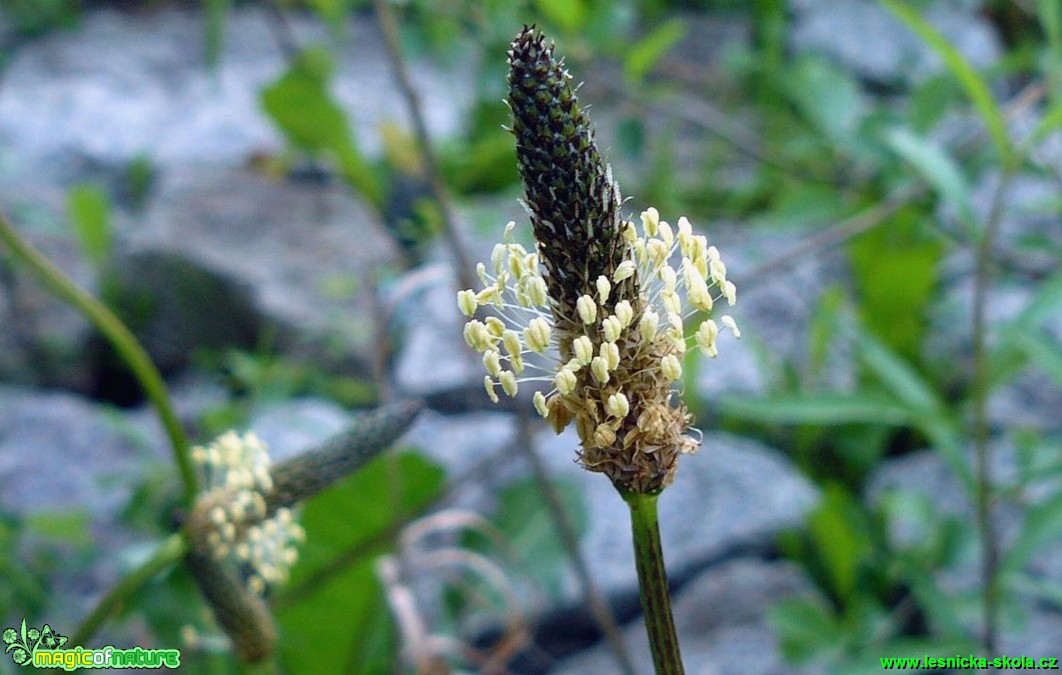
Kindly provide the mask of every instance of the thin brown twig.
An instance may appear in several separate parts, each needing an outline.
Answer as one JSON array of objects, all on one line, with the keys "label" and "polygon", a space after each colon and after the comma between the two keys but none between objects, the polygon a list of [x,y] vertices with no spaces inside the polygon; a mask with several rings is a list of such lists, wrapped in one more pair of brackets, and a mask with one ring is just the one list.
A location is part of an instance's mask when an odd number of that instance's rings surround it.
[{"label": "thin brown twig", "polygon": [[457,270],[457,279],[463,288],[475,288],[475,280],[472,275],[473,266],[458,234],[454,208],[440,171],[438,163],[424,117],[420,99],[409,75],[401,49],[397,25],[390,4],[385,0],[373,0],[373,5],[385,42],[394,75],[412,119],[415,137],[420,148],[431,191],[441,211],[444,234],[450,248]]},{"label": "thin brown twig", "polygon": [[630,675],[636,673],[633,661],[614,617],[603,595],[593,579],[581,550],[577,533],[564,509],[545,464],[535,447],[526,405],[517,410],[518,424],[517,445],[531,467],[538,490],[544,501],[578,580],[585,600],[598,626],[604,635],[612,651],[621,672]]}]

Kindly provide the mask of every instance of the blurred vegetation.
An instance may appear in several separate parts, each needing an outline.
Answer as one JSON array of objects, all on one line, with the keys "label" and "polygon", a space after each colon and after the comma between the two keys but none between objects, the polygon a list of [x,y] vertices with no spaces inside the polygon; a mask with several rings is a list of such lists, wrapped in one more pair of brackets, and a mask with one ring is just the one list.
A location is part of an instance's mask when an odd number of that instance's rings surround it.
[{"label": "blurred vegetation", "polygon": [[[913,84],[866,82],[840,63],[790,49],[790,11],[782,0],[751,2],[652,0],[410,0],[398,4],[402,44],[410,58],[474,64],[474,103],[459,134],[435,141],[443,180],[456,200],[520,193],[511,136],[504,132],[505,51],[516,28],[535,21],[563,47],[573,73],[595,73],[582,97],[607,109],[616,136],[604,139],[626,195],[702,224],[739,221],[750,235],[777,233],[780,240],[825,242],[797,252],[812,257],[836,245],[848,278],[829,287],[801,289],[816,307],[807,326],[794,326],[804,351],[787,357],[759,342],[766,392],[697,401],[692,375],[711,366],[690,355],[686,394],[702,425],[754,437],[783,450],[822,491],[822,499],[802,530],[784,533],[779,548],[815,581],[816,595],[779,602],[771,618],[788,658],[842,672],[877,669],[879,655],[976,652],[987,614],[997,614],[1002,630],[1021,631],[1022,609],[1037,599],[1057,608],[1062,588],[1030,574],[1027,564],[1040,547],[1062,535],[1062,491],[1031,499],[1029,487],[1062,477],[1062,435],[1057,427],[984,427],[986,397],[1024,377],[1055,388],[1062,386],[1062,345],[1046,326],[1062,312],[1062,272],[1023,261],[1058,257],[1058,238],[1036,232],[1008,246],[1008,258],[997,255],[995,243],[1010,184],[1025,177],[1056,182],[1058,197],[1037,207],[1057,228],[1062,216],[1062,167],[1038,151],[1062,126],[1062,4],[1052,0],[980,3],[1005,45],[1005,55],[987,72],[978,72],[920,16],[924,3],[880,2],[939,57],[941,69]],[[441,498],[446,485],[441,469],[411,450],[389,465],[382,461],[305,505],[308,547],[291,588],[274,599],[283,631],[282,660],[292,672],[393,672],[398,641],[372,561],[393,546],[396,530]],[[333,29],[330,43],[296,46],[287,71],[261,90],[262,110],[290,142],[287,156],[272,159],[274,170],[290,171],[310,161],[340,178],[380,211],[405,249],[420,251],[440,230],[440,211],[423,186],[426,178],[414,141],[397,128],[387,132],[382,157],[365,156],[329,87],[348,17],[369,13],[369,2],[354,0],[279,2],[280,12],[310,12]],[[202,363],[230,389],[231,399],[208,414],[203,429],[218,431],[245,418],[253,403],[312,392],[349,407],[367,406],[377,394],[372,386],[267,351],[214,355]],[[1024,523],[1012,541],[988,541],[999,562],[979,588],[956,591],[940,585],[940,573],[982,555],[986,537],[999,537],[985,522],[942,511],[929,494],[899,489],[872,497],[867,482],[886,460],[928,451],[941,457],[972,505],[1012,505]],[[491,520],[547,595],[555,595],[563,555],[541,532],[549,517],[523,483],[503,491]],[[1031,298],[1016,315],[999,323],[975,322],[968,306],[950,327],[951,354],[932,350],[929,339],[951,311],[946,262],[957,254],[978,262],[975,285],[1018,284]],[[200,606],[186,573],[177,569],[143,588],[126,612],[145,613],[161,644],[176,644]],[[112,249],[108,195],[92,185],[72,188],[68,207],[87,256],[106,278]],[[64,29],[84,10],[75,0],[16,0],[2,5],[3,15],[24,35]],[[693,19],[706,17],[747,27],[750,38],[729,43],[713,73],[691,67],[680,51],[699,40]],[[0,617],[13,607],[40,608],[44,592],[37,577],[20,571],[6,544],[1,547]],[[209,62],[222,55],[228,0],[207,0],[204,27]],[[206,641],[186,659],[195,672],[229,672],[232,664]],[[988,447],[998,441],[1014,450],[1017,467],[1005,480],[986,470]],[[136,492],[135,503],[159,513],[172,486],[161,481]],[[40,526],[3,515],[0,541],[12,542]],[[785,261],[776,261],[738,283],[742,290],[785,274]],[[142,162],[129,171],[141,200],[150,183],[150,166]],[[830,371],[840,356],[851,360],[852,380],[838,386]],[[454,629],[462,625],[467,606],[447,597]],[[577,492],[565,490],[566,504],[583,524]],[[130,504],[133,525],[159,529]],[[1033,121],[1018,135],[1011,120],[1020,111]],[[896,532],[913,524],[920,536],[903,539]],[[743,322],[746,339],[756,342],[756,326]],[[333,517],[339,511],[360,513],[357,522]],[[343,622],[325,622],[341,606]]]}]

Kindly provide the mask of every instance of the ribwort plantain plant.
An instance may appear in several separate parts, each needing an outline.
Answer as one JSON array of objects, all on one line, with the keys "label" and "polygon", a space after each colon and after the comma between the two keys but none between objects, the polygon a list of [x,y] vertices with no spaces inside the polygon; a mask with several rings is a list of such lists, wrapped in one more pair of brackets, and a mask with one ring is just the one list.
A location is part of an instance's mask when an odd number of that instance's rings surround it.
[{"label": "ribwort plantain plant", "polygon": [[[512,241],[513,221],[506,226],[503,241],[494,247],[490,264],[476,266],[482,289],[459,291],[457,304],[469,319],[463,332],[468,345],[482,354],[487,395],[497,403],[496,387],[515,398],[522,382],[545,384],[532,395],[535,408],[558,434],[574,422],[580,442],[576,457],[586,470],[606,474],[630,509],[640,591],[656,670],[662,673],[683,672],[671,611],[656,511],[657,496],[675,479],[678,456],[695,452],[700,445],[699,432],[691,428],[692,417],[674,390],[687,348],[686,321],[700,318],[691,340],[713,358],[721,325],[708,316],[718,300],[733,306],[737,293],[718,251],[682,217],[673,229],[653,207],[640,214],[641,228],[621,216],[622,197],[609,167],[600,156],[589,121],[570,84],[571,77],[542,33],[526,25],[516,36],[509,52],[509,98],[519,167],[536,247],[531,253]],[[725,314],[719,323],[739,338],[737,324]],[[485,319],[473,318],[482,307]]]}]

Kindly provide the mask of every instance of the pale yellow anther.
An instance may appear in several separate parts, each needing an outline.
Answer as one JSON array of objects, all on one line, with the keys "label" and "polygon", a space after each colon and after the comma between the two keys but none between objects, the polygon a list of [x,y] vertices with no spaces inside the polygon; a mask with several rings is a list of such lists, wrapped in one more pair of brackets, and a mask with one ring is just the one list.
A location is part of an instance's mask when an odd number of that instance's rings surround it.
[{"label": "pale yellow anther", "polygon": [[677,277],[675,270],[670,265],[663,265],[659,271],[659,276],[664,285],[664,290],[669,291],[674,291],[676,287]]},{"label": "pale yellow anther", "polygon": [[615,307],[615,315],[619,320],[622,328],[627,328],[632,322],[634,315],[633,309],[629,301],[624,300],[617,303]]},{"label": "pale yellow anther", "polygon": [[607,277],[601,275],[596,281],[596,286],[598,294],[598,301],[603,305],[609,298],[611,290],[611,285]]},{"label": "pale yellow anther", "polygon": [[503,390],[509,397],[516,397],[518,390],[518,385],[513,371],[506,370],[501,372],[499,376],[499,380]]},{"label": "pale yellow anther", "polygon": [[533,307],[544,307],[548,302],[548,297],[546,284],[544,278],[540,276],[531,277],[531,280],[528,285],[527,293]]},{"label": "pale yellow anther", "polygon": [[626,243],[631,245],[638,238],[637,231],[635,224],[631,221],[626,221],[623,230],[623,236]]},{"label": "pale yellow anther", "polygon": [[492,285],[483,289],[477,294],[475,296],[475,302],[479,305],[486,305],[496,301],[499,298],[500,292],[497,286]]},{"label": "pale yellow anther", "polygon": [[605,360],[609,370],[614,372],[618,367],[620,358],[618,346],[614,343],[610,342],[605,342],[600,345],[599,352],[599,356]]},{"label": "pale yellow anther", "polygon": [[727,301],[729,306],[736,304],[736,287],[734,283],[728,280],[723,284],[723,294]]},{"label": "pale yellow anther", "polygon": [[460,309],[465,316],[470,317],[474,315],[478,307],[477,294],[471,290],[463,290],[458,292],[458,305]]},{"label": "pale yellow anther", "polygon": [[696,334],[696,340],[698,345],[704,353],[710,357],[715,358],[718,354],[716,346],[716,341],[718,333],[718,328],[715,322],[711,319],[706,319],[700,326]]},{"label": "pale yellow anther", "polygon": [[548,348],[551,335],[551,329],[548,321],[542,317],[535,317],[529,322],[528,327],[524,329],[524,334],[525,340],[531,350],[537,353],[541,353]]},{"label": "pale yellow anther", "polygon": [[593,357],[593,344],[591,340],[588,336],[583,335],[575,339],[572,344],[574,359],[581,366],[588,365]]},{"label": "pale yellow anther", "polygon": [[495,384],[493,380],[490,376],[484,376],[484,387],[490,399],[494,403],[499,403],[499,398],[494,389]]},{"label": "pale yellow anther", "polygon": [[606,359],[599,356],[592,358],[591,365],[591,371],[596,380],[601,384],[607,384],[610,378],[608,363]]},{"label": "pale yellow anther", "polygon": [[498,351],[493,350],[489,350],[484,353],[482,359],[483,365],[488,374],[493,377],[497,377],[501,371],[500,354]]},{"label": "pale yellow anther", "polygon": [[495,338],[501,338],[505,331],[505,327],[503,322],[497,317],[491,316],[486,318],[485,325],[488,333]]},{"label": "pale yellow anther", "polygon": [[654,269],[666,263],[670,251],[669,247],[665,245],[663,241],[654,238],[647,241],[646,246],[646,254],[651,264]]},{"label": "pale yellow anther", "polygon": [[661,360],[661,369],[666,379],[670,381],[674,381],[680,379],[682,375],[682,368],[681,363],[677,356],[671,354],[667,354]]},{"label": "pale yellow anther", "polygon": [[650,207],[642,212],[640,216],[646,237],[654,237],[657,235],[659,223],[659,211],[654,207]]},{"label": "pale yellow anther", "polygon": [[476,266],[476,270],[477,276],[482,284],[487,285],[488,283],[488,279],[486,275],[486,268],[483,262],[479,262]]},{"label": "pale yellow anther", "polygon": [[741,332],[737,326],[735,321],[732,316],[728,315],[723,315],[721,318],[721,323],[730,330],[733,334],[735,338],[741,338]]},{"label": "pale yellow anther", "polygon": [[623,260],[617,267],[613,275],[613,281],[617,283],[633,276],[636,270],[635,263],[630,260]]},{"label": "pale yellow anther", "polygon": [[674,237],[671,226],[665,221],[660,221],[659,226],[659,237],[663,242],[666,247],[670,250],[674,243]]},{"label": "pale yellow anther", "polygon": [[684,328],[682,316],[676,312],[670,312],[668,315],[668,321],[671,331],[679,335],[683,335]]},{"label": "pale yellow anther", "polygon": [[543,418],[548,417],[548,412],[549,412],[546,398],[541,391],[536,391],[533,397],[533,403],[536,410]]},{"label": "pale yellow anther", "polygon": [[572,393],[577,385],[577,378],[574,372],[567,368],[561,368],[554,377],[554,384],[559,393],[566,395]]},{"label": "pale yellow anther", "polygon": [[718,250],[714,245],[707,247],[707,257],[709,261],[714,261],[721,260],[720,252]]},{"label": "pale yellow anther", "polygon": [[675,291],[661,291],[660,297],[665,310],[669,313],[673,313],[680,314],[682,310],[680,297]]},{"label": "pale yellow anther", "polygon": [[712,310],[714,303],[710,293],[705,285],[701,285],[690,289],[688,292],[688,299],[691,305],[695,308],[702,311],[708,312]]},{"label": "pale yellow anther", "polygon": [[724,284],[726,280],[726,268],[724,263],[719,258],[714,260],[710,260],[709,266],[711,277],[717,284]]},{"label": "pale yellow anther", "polygon": [[615,343],[618,340],[621,334],[623,327],[622,323],[616,315],[610,315],[602,321],[601,329],[606,341]]},{"label": "pale yellow anther", "polygon": [[643,312],[639,327],[640,334],[646,342],[650,342],[656,337],[659,319],[657,313],[651,309],[647,308]]},{"label": "pale yellow anther", "polygon": [[507,251],[505,244],[495,244],[492,250],[491,257],[492,268],[495,275],[500,274],[505,256]]},{"label": "pale yellow anther", "polygon": [[579,315],[584,324],[592,324],[596,320],[597,306],[593,298],[588,295],[582,295],[577,299],[576,308]]},{"label": "pale yellow anther", "polygon": [[629,402],[627,398],[622,392],[618,392],[609,396],[606,402],[605,408],[607,413],[613,417],[624,418],[629,412]]},{"label": "pale yellow anther", "polygon": [[519,356],[522,351],[522,344],[519,332],[509,329],[504,331],[502,338],[502,342],[506,350],[510,356]]},{"label": "pale yellow anther", "polygon": [[490,334],[485,324],[477,320],[472,320],[466,324],[463,330],[463,334],[466,342],[471,348],[479,352],[489,349],[491,346]]},{"label": "pale yellow anther", "polygon": [[503,241],[508,242],[511,237],[511,235],[514,230],[516,226],[516,221],[508,221],[503,231]]}]

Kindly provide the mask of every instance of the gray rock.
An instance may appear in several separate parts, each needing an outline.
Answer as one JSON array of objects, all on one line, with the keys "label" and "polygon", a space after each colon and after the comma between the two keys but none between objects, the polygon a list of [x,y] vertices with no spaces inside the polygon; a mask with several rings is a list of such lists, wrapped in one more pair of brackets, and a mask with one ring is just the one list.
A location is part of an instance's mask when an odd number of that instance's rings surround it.
[{"label": "gray rock", "polygon": [[[660,496],[659,509],[663,547],[670,571],[695,570],[709,558],[740,545],[766,542],[782,529],[800,525],[805,513],[817,502],[818,492],[786,459],[773,450],[754,441],[722,433],[708,433],[698,455],[681,458],[676,481]],[[588,473],[573,463],[578,440],[572,429],[558,437],[546,430],[538,438],[539,451],[555,477],[570,480],[580,486],[589,516],[589,529],[582,539],[583,554],[590,563],[594,578],[607,595],[629,593],[637,589],[628,511],[606,477]],[[574,602],[581,596],[574,575],[569,573],[564,586],[565,597]]]},{"label": "gray rock", "polygon": [[[777,602],[788,597],[811,592],[812,585],[798,568],[790,563],[773,563],[749,559],[736,559],[721,565],[707,569],[682,589],[673,599],[673,612],[681,646],[686,672],[707,675],[736,673],[778,674],[799,672],[783,660],[777,640],[767,622],[767,612]],[[609,673],[615,670],[613,656],[604,644],[558,663],[551,673]],[[622,631],[638,672],[652,672],[652,661],[643,620],[640,616]]]},{"label": "gray rock", "polygon": [[[887,84],[915,82],[943,68],[940,58],[909,29],[878,3],[868,0],[792,0],[793,24],[790,42],[796,52],[815,52],[835,60],[866,79]],[[923,15],[932,24],[978,69],[995,64],[1003,52],[999,39],[989,24],[976,13],[980,4],[963,0],[938,0],[931,3]]]},{"label": "gray rock", "polygon": [[129,303],[144,310],[138,330],[150,353],[166,367],[179,367],[197,347],[253,346],[262,327],[276,328],[277,346],[290,349],[309,348],[319,357],[340,353],[367,373],[376,351],[368,286],[377,267],[397,261],[392,241],[378,229],[372,214],[341,187],[272,180],[253,172],[191,166],[166,172],[143,225],[124,237],[122,264]]},{"label": "gray rock", "polygon": [[[130,545],[145,537],[131,533],[120,517],[137,487],[153,472],[169,471],[176,489],[176,472],[172,469],[165,439],[157,431],[116,410],[93,403],[72,394],[43,392],[0,384],[0,510],[25,518],[84,518],[88,542],[80,543],[46,537],[24,537],[15,553],[24,557],[30,573],[51,575],[46,618],[55,626],[74,626],[123,571],[122,557]],[[32,567],[35,556],[43,550],[58,558],[48,572]],[[20,617],[0,617],[13,625]],[[11,607],[6,609],[20,612],[25,608]]]},{"label": "gray rock", "polygon": [[[202,12],[170,6],[132,13],[103,10],[88,11],[76,31],[58,31],[22,46],[6,65],[0,100],[0,136],[17,173],[27,177],[43,170],[49,176],[69,176],[83,157],[103,165],[122,165],[141,155],[161,167],[190,162],[241,163],[254,152],[279,150],[282,140],[259,109],[258,90],[285,71],[285,59],[275,39],[268,10],[252,7],[233,8],[226,17],[223,51],[214,69],[205,64],[204,19]],[[380,152],[379,125],[393,122],[408,127],[404,106],[394,84],[383,44],[373,22],[364,16],[348,23],[336,57],[335,95],[350,115],[351,125],[365,151],[374,155]],[[413,63],[412,78],[423,101],[430,132],[442,137],[459,128],[463,107],[472,95],[462,67],[450,67],[445,74],[431,64]],[[294,14],[289,22],[301,45],[329,40],[325,25]]]},{"label": "gray rock", "polygon": [[[5,251],[0,257],[0,327],[0,380],[33,385],[55,386],[87,392],[91,378],[91,369],[84,359],[83,349],[90,325],[80,314],[56,297],[28,267],[8,256]],[[85,257],[63,215],[65,207],[63,191],[54,187],[39,185],[36,189],[20,190],[16,194],[0,188],[0,200],[19,235],[61,270],[79,286],[93,293],[96,285],[95,271]]]},{"label": "gray rock", "polygon": [[309,398],[281,401],[265,405],[256,411],[248,427],[269,447],[270,457],[274,462],[295,456],[317,445],[350,427],[353,421],[352,415],[331,401]]}]

